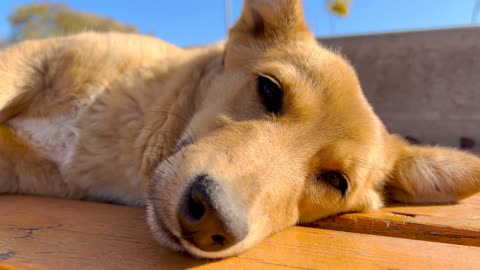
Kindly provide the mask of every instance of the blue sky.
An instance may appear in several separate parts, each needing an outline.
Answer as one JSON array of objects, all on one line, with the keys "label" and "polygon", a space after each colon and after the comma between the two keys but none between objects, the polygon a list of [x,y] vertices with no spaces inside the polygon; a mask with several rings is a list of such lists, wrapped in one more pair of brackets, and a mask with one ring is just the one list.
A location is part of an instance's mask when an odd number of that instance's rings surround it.
[{"label": "blue sky", "polygon": [[[134,25],[143,33],[153,34],[175,44],[185,46],[205,44],[217,41],[225,38],[224,15],[224,0],[133,0],[97,1],[91,0],[61,0],[74,9],[110,17],[122,22]],[[335,19],[334,32],[332,29],[324,0],[304,0],[304,6],[307,20],[312,30],[320,36],[359,34],[420,29],[461,26],[471,24],[471,15],[475,0],[352,0],[351,14],[346,19]],[[31,0],[0,0],[0,37],[6,38],[10,32],[6,16],[12,12],[15,6],[31,2]],[[242,0],[232,0],[233,19],[240,15]]]}]

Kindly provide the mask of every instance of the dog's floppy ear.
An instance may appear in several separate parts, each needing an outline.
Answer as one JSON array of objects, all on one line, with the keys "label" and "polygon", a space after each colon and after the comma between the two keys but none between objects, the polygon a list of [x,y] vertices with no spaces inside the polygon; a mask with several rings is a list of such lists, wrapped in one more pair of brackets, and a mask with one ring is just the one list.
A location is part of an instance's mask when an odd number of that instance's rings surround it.
[{"label": "dog's floppy ear", "polygon": [[230,31],[230,38],[253,37],[258,39],[271,38],[277,39],[282,38],[286,39],[291,38],[295,35],[309,33],[310,32],[305,22],[301,1],[299,0],[245,0],[241,16]]},{"label": "dog's floppy ear", "polygon": [[404,142],[396,145],[398,156],[393,169],[388,178],[385,187],[385,192],[388,200],[407,203],[452,203],[472,195],[480,191],[480,159],[475,155],[449,148],[439,147],[430,147],[414,146]]}]

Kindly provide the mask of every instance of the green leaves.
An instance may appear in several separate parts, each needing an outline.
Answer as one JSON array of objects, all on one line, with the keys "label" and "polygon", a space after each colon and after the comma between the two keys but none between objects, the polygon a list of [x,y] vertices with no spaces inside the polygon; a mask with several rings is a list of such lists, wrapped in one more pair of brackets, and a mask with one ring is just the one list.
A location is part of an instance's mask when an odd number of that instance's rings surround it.
[{"label": "green leaves", "polygon": [[137,32],[136,27],[120,23],[112,19],[99,16],[92,14],[75,11],[71,9],[65,4],[51,3],[33,3],[27,5],[16,7],[14,12],[8,16],[8,18],[12,31],[11,40],[16,41],[26,39],[35,39],[55,36],[72,34],[85,31],[89,31],[105,32],[109,31],[132,32]]}]

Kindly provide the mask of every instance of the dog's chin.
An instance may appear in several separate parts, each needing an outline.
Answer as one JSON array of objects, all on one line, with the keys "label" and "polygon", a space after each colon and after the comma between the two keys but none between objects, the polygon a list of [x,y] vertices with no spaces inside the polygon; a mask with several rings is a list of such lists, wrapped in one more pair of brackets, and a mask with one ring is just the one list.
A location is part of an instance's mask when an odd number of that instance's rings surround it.
[{"label": "dog's chin", "polygon": [[194,256],[198,258],[214,259],[218,259],[223,258],[234,256],[242,252],[243,249],[239,251],[239,247],[243,245],[240,243],[229,248],[221,251],[212,252],[204,251],[198,248],[184,239],[180,239],[180,241],[185,251]]}]

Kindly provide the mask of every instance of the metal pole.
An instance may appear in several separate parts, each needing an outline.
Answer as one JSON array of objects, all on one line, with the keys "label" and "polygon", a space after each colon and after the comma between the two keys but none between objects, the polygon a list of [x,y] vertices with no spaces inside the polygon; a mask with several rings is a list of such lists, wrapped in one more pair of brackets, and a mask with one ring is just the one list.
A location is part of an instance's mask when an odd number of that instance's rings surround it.
[{"label": "metal pole", "polygon": [[225,31],[226,35],[228,35],[228,31],[230,27],[231,23],[231,0],[225,0],[224,2],[224,6],[225,10],[224,11],[225,27]]},{"label": "metal pole", "polygon": [[471,24],[475,24],[476,23],[476,19],[480,10],[480,0],[477,0],[475,3],[472,11]]}]

